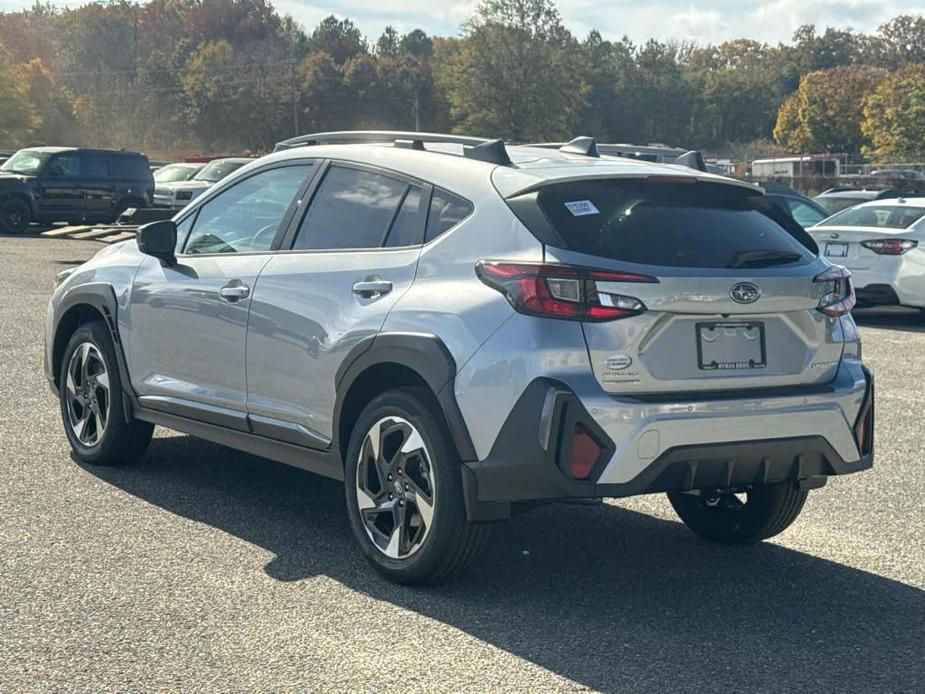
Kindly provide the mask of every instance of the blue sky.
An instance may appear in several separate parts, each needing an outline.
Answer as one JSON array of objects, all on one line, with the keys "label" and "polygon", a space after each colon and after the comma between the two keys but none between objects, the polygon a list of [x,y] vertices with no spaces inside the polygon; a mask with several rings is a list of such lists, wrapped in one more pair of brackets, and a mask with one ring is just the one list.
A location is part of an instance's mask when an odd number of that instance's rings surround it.
[{"label": "blue sky", "polygon": [[[717,42],[736,37],[745,37],[772,42],[787,41],[796,27],[805,23],[866,31],[871,31],[897,14],[925,14],[925,0],[715,0],[696,3],[676,0],[560,0],[557,4],[568,27],[578,36],[584,36],[591,28],[597,28],[608,38],[618,38],[625,33],[638,42],[649,38],[668,39],[694,39],[702,43]],[[388,23],[403,32],[419,26],[431,34],[448,35],[458,34],[460,25],[472,14],[475,2],[471,0],[380,0],[341,0],[337,2],[322,0],[271,0],[280,11],[292,15],[309,29],[328,14],[352,18],[369,38],[374,40]],[[0,9],[16,9],[31,6],[33,0],[0,0]],[[59,0],[58,4],[73,6],[83,4],[69,0]]]}]

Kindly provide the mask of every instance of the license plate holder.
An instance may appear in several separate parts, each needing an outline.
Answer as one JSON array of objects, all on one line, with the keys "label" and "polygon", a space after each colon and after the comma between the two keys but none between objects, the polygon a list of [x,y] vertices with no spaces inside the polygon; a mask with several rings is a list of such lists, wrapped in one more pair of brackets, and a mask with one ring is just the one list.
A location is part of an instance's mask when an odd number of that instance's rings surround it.
[{"label": "license plate holder", "polygon": [[826,243],[825,254],[827,257],[844,258],[848,255],[848,243]]},{"label": "license plate holder", "polygon": [[705,322],[696,324],[698,365],[701,370],[711,371],[718,370],[746,370],[766,368],[767,361],[764,324],[760,322]]}]

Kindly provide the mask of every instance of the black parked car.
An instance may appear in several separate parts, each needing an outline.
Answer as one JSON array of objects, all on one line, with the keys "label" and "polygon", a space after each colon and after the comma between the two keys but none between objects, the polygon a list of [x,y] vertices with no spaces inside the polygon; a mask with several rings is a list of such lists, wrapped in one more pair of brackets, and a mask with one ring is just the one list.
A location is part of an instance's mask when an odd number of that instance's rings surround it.
[{"label": "black parked car", "polygon": [[113,222],[126,208],[151,206],[154,184],[147,157],[136,152],[62,147],[35,147],[18,151],[0,166],[0,231],[15,232],[23,230],[32,222],[46,222],[65,221],[71,223]]},{"label": "black parked car", "polygon": [[772,181],[759,183],[765,189],[767,198],[774,203],[798,223],[805,228],[813,226],[830,216],[826,209],[811,199],[799,193],[783,183]]}]

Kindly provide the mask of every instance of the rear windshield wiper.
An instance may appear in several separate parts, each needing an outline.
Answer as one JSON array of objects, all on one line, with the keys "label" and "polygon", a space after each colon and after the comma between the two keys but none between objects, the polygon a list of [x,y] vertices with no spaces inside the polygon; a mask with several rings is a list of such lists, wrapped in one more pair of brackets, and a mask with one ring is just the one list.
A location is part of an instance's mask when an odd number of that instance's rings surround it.
[{"label": "rear windshield wiper", "polygon": [[803,257],[799,254],[794,252],[766,249],[753,249],[734,253],[730,262],[726,267],[731,268],[754,267],[762,267],[787,264],[799,261]]}]

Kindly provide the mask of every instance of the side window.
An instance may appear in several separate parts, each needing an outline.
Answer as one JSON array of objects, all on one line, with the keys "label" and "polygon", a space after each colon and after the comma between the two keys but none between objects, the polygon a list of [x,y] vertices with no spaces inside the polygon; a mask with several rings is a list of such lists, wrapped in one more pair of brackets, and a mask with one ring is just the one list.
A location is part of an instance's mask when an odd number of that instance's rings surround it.
[{"label": "side window", "polygon": [[810,227],[820,222],[826,216],[817,210],[798,200],[788,199],[787,202],[793,217],[802,227]]},{"label": "side window", "polygon": [[126,178],[126,161],[125,157],[117,156],[111,156],[107,158],[108,160],[109,177],[119,179]]},{"label": "side window", "polygon": [[49,163],[47,169],[49,176],[56,178],[79,178],[79,162],[77,154],[69,154],[67,155],[56,155]]},{"label": "side window", "polygon": [[309,163],[267,170],[253,175],[234,184],[200,207],[185,247],[185,254],[252,252],[269,250],[278,228],[295,195],[314,165]]},{"label": "side window", "polygon": [[418,186],[410,186],[386,237],[384,247],[399,247],[417,245],[422,243],[420,206],[422,194],[422,189]]},{"label": "side window", "polygon": [[425,244],[441,235],[470,215],[473,211],[472,205],[462,198],[442,189],[434,189],[429,210],[425,238]]},{"label": "side window", "polygon": [[82,154],[80,157],[80,164],[81,176],[89,178],[106,178],[109,174],[107,160],[103,155]]},{"label": "side window", "polygon": [[325,249],[378,248],[382,246],[383,241],[409,186],[403,182],[391,177],[363,170],[333,165],[325,175],[299,228],[293,249]]}]

